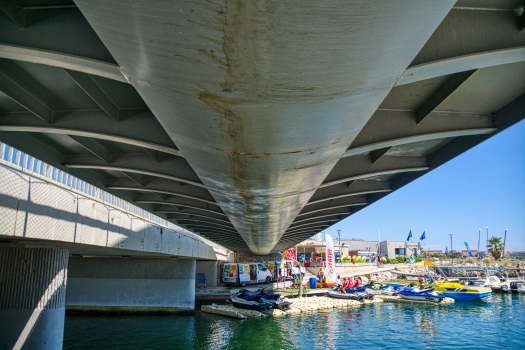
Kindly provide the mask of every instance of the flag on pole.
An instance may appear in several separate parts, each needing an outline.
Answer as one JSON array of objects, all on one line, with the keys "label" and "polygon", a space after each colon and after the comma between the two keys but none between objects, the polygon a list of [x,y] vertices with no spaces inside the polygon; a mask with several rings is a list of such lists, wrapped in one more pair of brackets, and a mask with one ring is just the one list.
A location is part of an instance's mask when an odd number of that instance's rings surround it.
[{"label": "flag on pole", "polygon": [[424,231],[420,239],[421,241],[426,239],[425,235],[425,231]]},{"label": "flag on pole", "polygon": [[467,243],[468,242],[464,242],[466,246],[469,256],[469,257],[473,257],[473,255]]},{"label": "flag on pole", "polygon": [[447,246],[445,252],[446,256],[448,256],[448,248]]},{"label": "flag on pole", "polygon": [[332,237],[328,234],[325,235],[326,245],[326,277],[330,279],[331,282],[335,282],[337,277],[335,267],[335,262],[334,247]]},{"label": "flag on pole", "polygon": [[408,241],[412,238],[412,234],[411,229],[407,238],[407,242]]}]

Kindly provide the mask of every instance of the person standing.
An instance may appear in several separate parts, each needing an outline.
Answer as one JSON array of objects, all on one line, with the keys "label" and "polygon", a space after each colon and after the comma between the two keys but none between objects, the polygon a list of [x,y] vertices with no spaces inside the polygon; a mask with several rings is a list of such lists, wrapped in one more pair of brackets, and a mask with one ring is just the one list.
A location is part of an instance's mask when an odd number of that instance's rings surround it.
[{"label": "person standing", "polygon": [[406,253],[403,258],[404,259],[404,263],[406,266],[407,260]]}]

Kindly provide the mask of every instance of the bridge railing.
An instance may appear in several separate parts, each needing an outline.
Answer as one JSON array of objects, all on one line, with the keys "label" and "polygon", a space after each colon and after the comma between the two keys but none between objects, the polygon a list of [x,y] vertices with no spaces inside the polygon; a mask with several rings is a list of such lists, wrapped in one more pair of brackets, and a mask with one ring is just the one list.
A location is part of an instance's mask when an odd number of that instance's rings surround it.
[{"label": "bridge railing", "polygon": [[4,143],[0,142],[0,165],[7,167],[33,177],[104,204],[108,206],[144,220],[168,230],[173,231],[193,239],[201,241],[213,247],[222,253],[227,254],[226,248],[193,233],[145,210],[116,196],[86,182],[64,171],[31,156],[19,150]]}]

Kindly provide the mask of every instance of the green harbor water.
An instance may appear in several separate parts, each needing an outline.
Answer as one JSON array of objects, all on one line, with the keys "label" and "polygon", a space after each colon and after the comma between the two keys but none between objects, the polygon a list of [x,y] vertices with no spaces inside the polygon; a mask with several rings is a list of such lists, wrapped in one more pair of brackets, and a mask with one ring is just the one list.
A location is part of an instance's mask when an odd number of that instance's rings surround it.
[{"label": "green harbor water", "polygon": [[198,312],[193,316],[67,316],[65,326],[64,349],[304,349],[419,349],[450,348],[475,349],[525,349],[525,294],[497,294],[476,302],[460,302],[444,306],[385,303],[311,312],[274,318],[240,320]]}]

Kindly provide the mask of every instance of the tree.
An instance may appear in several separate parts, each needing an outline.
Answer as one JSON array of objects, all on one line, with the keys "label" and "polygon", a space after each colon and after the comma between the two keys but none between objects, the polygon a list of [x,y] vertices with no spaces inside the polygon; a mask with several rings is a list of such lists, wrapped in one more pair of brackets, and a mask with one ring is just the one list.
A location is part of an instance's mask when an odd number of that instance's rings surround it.
[{"label": "tree", "polygon": [[488,247],[488,250],[495,259],[499,259],[502,255],[505,244],[503,242],[502,244],[502,239],[503,238],[494,236],[489,239],[487,249]]},{"label": "tree", "polygon": [[458,252],[452,252],[448,254],[448,258],[456,259],[460,259],[462,258],[462,254]]}]

